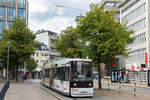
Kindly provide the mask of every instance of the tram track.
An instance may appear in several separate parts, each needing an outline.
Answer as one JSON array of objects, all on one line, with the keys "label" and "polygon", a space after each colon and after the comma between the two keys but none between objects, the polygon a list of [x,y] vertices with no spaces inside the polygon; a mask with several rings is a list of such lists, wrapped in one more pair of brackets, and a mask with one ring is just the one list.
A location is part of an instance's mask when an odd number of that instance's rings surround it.
[{"label": "tram track", "polygon": [[49,87],[46,86],[41,83],[41,84],[40,88],[54,97],[58,100],[79,100],[77,98],[73,98],[66,96],[65,96],[62,94],[54,90],[49,88]]}]

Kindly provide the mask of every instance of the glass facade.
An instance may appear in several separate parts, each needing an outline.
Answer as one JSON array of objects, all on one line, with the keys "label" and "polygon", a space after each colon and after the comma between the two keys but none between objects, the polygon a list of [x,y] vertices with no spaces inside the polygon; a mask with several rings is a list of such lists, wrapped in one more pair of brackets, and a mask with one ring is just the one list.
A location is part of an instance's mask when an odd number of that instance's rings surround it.
[{"label": "glass facade", "polygon": [[26,23],[27,21],[28,17],[27,19],[28,14],[27,12],[28,8],[26,8],[27,6],[27,2],[28,4],[27,0],[0,0],[0,40],[2,35],[2,30],[6,28],[7,29],[9,29],[11,24],[12,24],[13,21],[16,16],[22,18],[20,19],[24,19]]}]

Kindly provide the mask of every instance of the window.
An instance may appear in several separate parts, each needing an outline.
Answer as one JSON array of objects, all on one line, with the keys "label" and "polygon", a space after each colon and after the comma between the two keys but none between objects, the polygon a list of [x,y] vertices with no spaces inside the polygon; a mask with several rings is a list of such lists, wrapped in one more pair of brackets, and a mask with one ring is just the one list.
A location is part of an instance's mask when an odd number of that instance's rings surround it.
[{"label": "window", "polygon": [[24,13],[23,9],[18,9],[17,12],[18,16],[23,16],[24,14]]},{"label": "window", "polygon": [[12,22],[7,22],[8,26],[8,30],[11,26],[12,24]]},{"label": "window", "polygon": [[5,27],[5,23],[4,22],[0,22],[0,34],[2,34],[2,31]]},{"label": "window", "polygon": [[13,8],[8,8],[8,12],[7,13],[8,17],[8,21],[13,21],[13,20],[15,16],[15,9]]},{"label": "window", "polygon": [[51,39],[51,43],[54,44],[55,42],[55,40],[53,39]]},{"label": "window", "polygon": [[0,8],[0,20],[4,21],[5,19],[5,17],[6,13],[5,8]]},{"label": "window", "polygon": [[80,62],[74,61],[73,63],[72,61],[71,68],[71,79],[74,81],[82,80],[80,81],[85,80],[92,80],[92,63],[90,62]]},{"label": "window", "polygon": [[69,73],[70,69],[71,68],[67,67],[65,69],[64,67],[65,79],[63,80],[68,81],[69,79]]},{"label": "window", "polygon": [[45,69],[45,77],[48,78],[49,78],[49,70],[51,69]]},{"label": "window", "polygon": [[7,1],[8,7],[13,7],[14,5],[14,0],[9,0]]},{"label": "window", "polygon": [[141,29],[145,27],[145,22],[146,18],[144,18],[136,22],[129,26],[127,26],[127,29],[130,30],[132,29],[136,31]]},{"label": "window", "polygon": [[134,6],[136,4],[141,0],[136,0],[130,4],[125,8],[121,11],[123,13]]},{"label": "window", "polygon": [[145,11],[145,3],[143,4],[139,7],[134,10],[122,18],[122,22],[129,21],[137,17],[138,16],[142,15]]},{"label": "window", "polygon": [[25,8],[26,4],[26,0],[18,0],[18,7],[21,8]]},{"label": "window", "polygon": [[0,6],[5,6],[5,0],[0,0]]}]

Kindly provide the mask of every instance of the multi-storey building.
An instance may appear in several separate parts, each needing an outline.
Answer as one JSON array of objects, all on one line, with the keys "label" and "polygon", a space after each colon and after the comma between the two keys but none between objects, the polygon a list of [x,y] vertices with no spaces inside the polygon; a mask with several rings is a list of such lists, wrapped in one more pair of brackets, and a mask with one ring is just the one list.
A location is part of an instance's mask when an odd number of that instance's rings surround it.
[{"label": "multi-storey building", "polygon": [[147,79],[147,74],[146,72],[150,66],[149,61],[150,47],[149,43],[150,43],[149,39],[150,35],[150,23],[149,25],[150,19],[150,7],[149,9],[150,4],[150,0],[127,0],[121,4],[120,7],[120,17],[121,23],[127,23],[127,29],[130,30],[134,30],[135,32],[133,36],[131,37],[135,37],[135,39],[133,43],[127,46],[127,49],[128,47],[130,53],[128,58],[126,60],[126,69],[128,70],[129,74],[128,73],[130,81],[131,80],[142,81],[146,81]]},{"label": "multi-storey building", "polygon": [[34,58],[37,62],[39,67],[40,67],[47,63],[51,60],[55,59],[56,57],[60,55],[60,52],[57,51],[54,45],[54,42],[57,41],[55,40],[59,38],[57,34],[57,33],[50,31],[43,30],[36,33],[36,40],[41,43],[41,47],[38,49],[36,51],[33,57],[34,57]]},{"label": "multi-storey building", "polygon": [[19,16],[20,18],[25,20],[26,24],[28,24],[28,0],[0,0],[0,40],[2,36],[2,30],[5,29],[9,29],[10,25],[10,23],[11,25],[14,19],[15,18]]}]

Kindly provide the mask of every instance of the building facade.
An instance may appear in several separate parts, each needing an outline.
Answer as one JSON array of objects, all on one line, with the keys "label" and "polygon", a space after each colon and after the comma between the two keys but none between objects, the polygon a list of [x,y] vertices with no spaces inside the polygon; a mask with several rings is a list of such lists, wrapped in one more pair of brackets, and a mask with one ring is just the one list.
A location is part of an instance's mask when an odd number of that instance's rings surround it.
[{"label": "building facade", "polygon": [[20,18],[25,20],[25,21],[28,26],[28,0],[0,0],[0,40],[2,37],[2,30],[5,29],[9,29],[10,25],[16,17],[20,17]]},{"label": "building facade", "polygon": [[54,42],[57,41],[55,40],[59,38],[57,33],[50,31],[43,30],[36,33],[36,40],[41,43],[41,47],[38,49],[36,51],[33,57],[34,57],[34,58],[37,62],[38,63],[38,67],[44,66],[43,65],[48,63],[50,61],[54,59],[60,55],[60,52],[57,51],[54,45]]},{"label": "building facade", "polygon": [[145,72],[149,69],[150,63],[149,65],[150,44],[149,46],[150,40],[149,42],[150,33],[149,28],[150,30],[150,23],[149,25],[150,19],[150,10],[149,8],[150,4],[150,0],[127,0],[121,4],[120,7],[120,17],[121,23],[127,23],[127,29],[130,30],[134,30],[135,32],[133,36],[131,37],[135,37],[135,39],[133,43],[128,45],[127,48],[128,48],[130,53],[128,58],[125,60],[126,64],[127,65],[125,65],[128,72],[129,78],[130,80],[143,81],[147,81],[147,72]]}]

